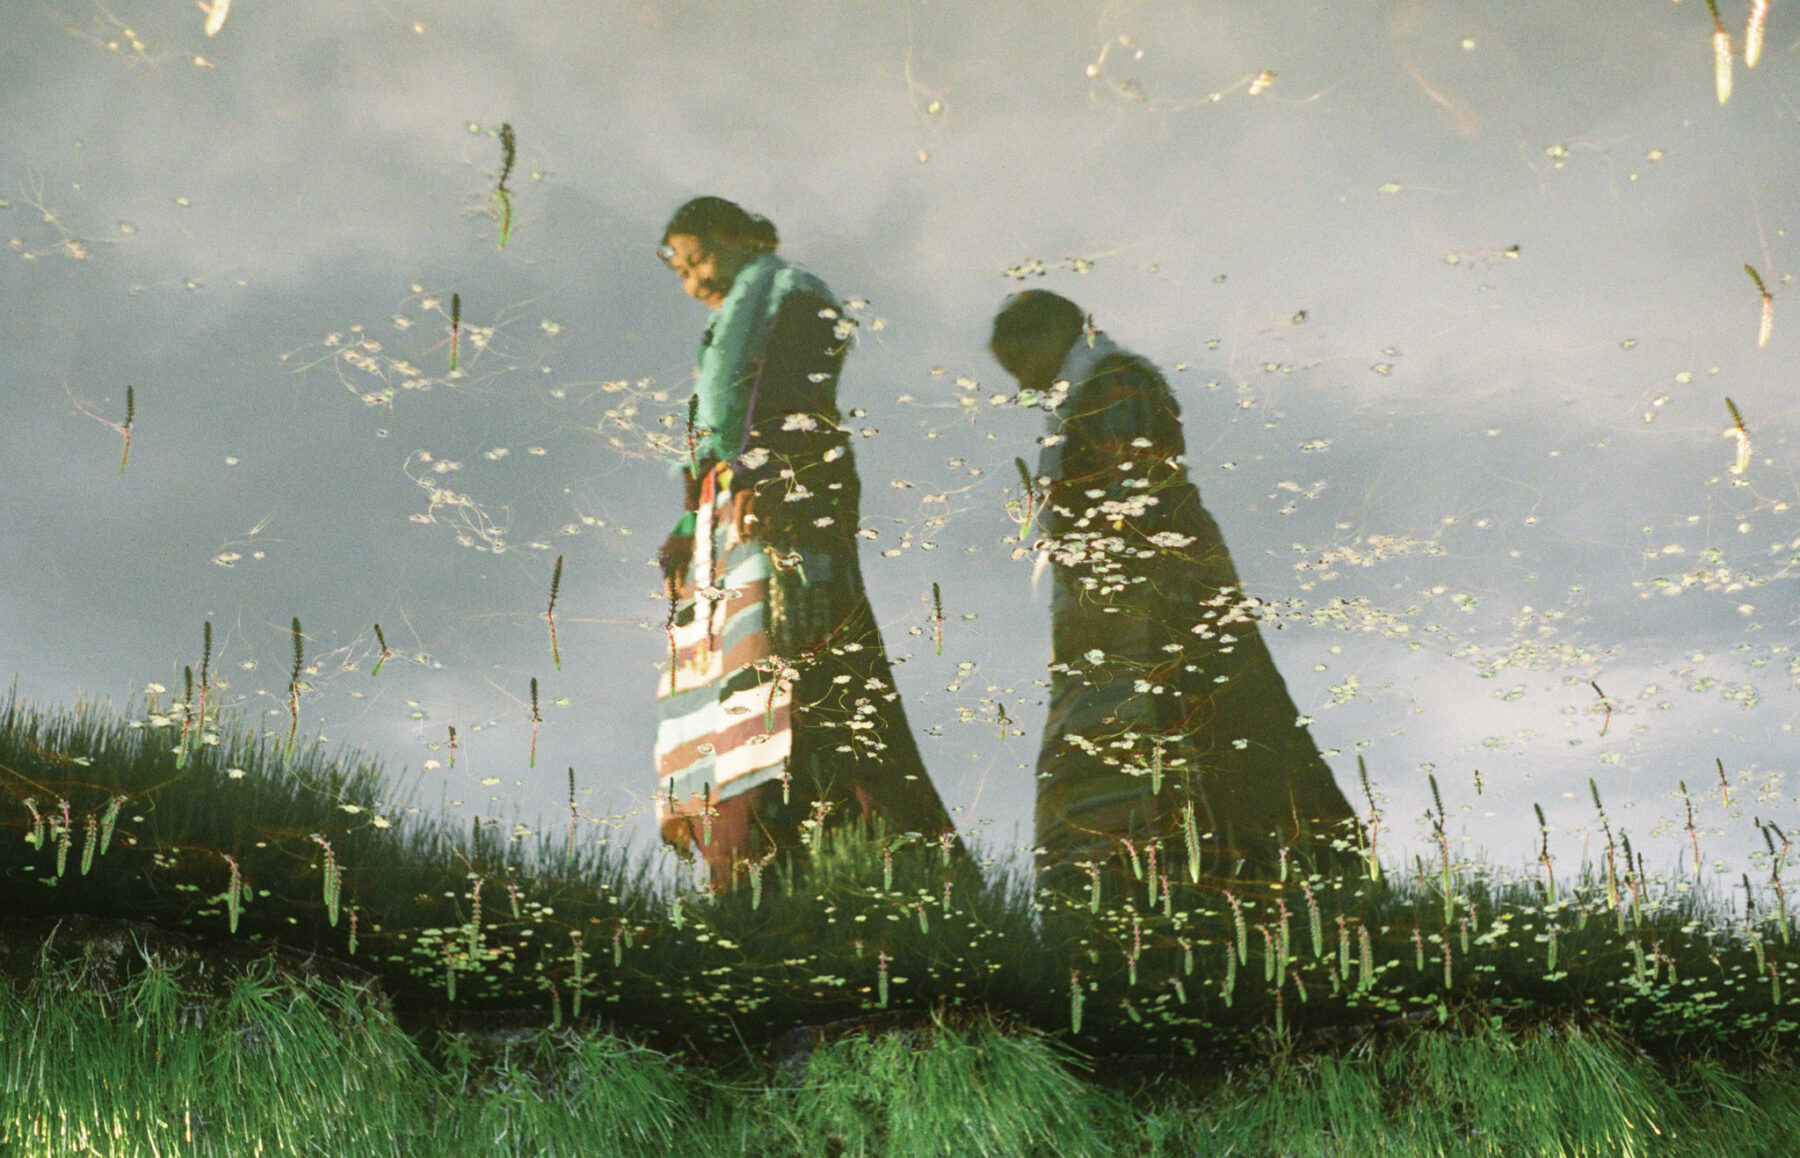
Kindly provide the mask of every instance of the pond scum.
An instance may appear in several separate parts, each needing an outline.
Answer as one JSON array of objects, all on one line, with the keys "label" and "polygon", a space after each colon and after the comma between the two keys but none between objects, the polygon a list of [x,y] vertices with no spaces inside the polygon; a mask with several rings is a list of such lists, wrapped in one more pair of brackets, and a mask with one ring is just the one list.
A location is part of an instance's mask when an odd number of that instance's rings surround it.
[{"label": "pond scum", "polygon": [[[1742,918],[1690,877],[1654,878],[1592,792],[1609,842],[1602,865],[1558,873],[1545,848],[1535,877],[1512,881],[1450,856],[1398,870],[1365,846],[1338,875],[1314,872],[1309,848],[1288,849],[1276,880],[1206,878],[1180,846],[1131,850],[1138,872],[1095,876],[1078,896],[1030,896],[1028,883],[951,854],[932,836],[835,831],[769,866],[745,865],[731,883],[698,880],[691,859],[668,885],[651,862],[610,841],[615,821],[572,816],[571,834],[479,817],[466,829],[406,807],[375,766],[326,759],[315,745],[241,731],[176,699],[127,720],[94,705],[42,712],[13,698],[0,715],[0,974],[0,1153],[13,1154],[1367,1154],[1787,1154],[1800,1119],[1800,1073],[1788,1058],[1800,1027],[1800,966],[1785,889],[1793,834],[1758,821],[1768,856],[1745,878]],[[256,956],[233,973],[157,947],[151,934]],[[114,930],[113,976],[66,930],[98,922]],[[326,962],[332,970],[276,968],[277,949]],[[831,1021],[890,1031],[829,1039]]]}]

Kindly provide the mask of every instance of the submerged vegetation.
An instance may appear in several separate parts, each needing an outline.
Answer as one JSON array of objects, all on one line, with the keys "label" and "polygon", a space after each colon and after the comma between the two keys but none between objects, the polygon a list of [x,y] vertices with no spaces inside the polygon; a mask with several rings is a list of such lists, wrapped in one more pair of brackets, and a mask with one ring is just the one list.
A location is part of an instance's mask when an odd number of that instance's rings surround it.
[{"label": "submerged vegetation", "polygon": [[[128,919],[194,937],[300,948],[363,970],[371,988],[280,987],[254,972],[202,1001],[146,955],[126,988],[86,994],[47,958],[0,1012],[13,1114],[0,1135],[25,1145],[63,1145],[76,1127],[51,1109],[81,1107],[89,1134],[194,1139],[197,1154],[252,1135],[291,1150],[329,1137],[333,1153],[446,1153],[505,1135],[524,1152],[577,1152],[576,1128],[649,1148],[757,1145],[777,1154],[834,1131],[845,1153],[903,1153],[975,1129],[988,1153],[1102,1153],[1106,1137],[1236,1139],[1251,1150],[1313,1130],[1322,1154],[1459,1137],[1485,1153],[1518,1153],[1518,1131],[1543,1130],[1591,1152],[1679,1152],[1708,1127],[1748,1130],[1735,1152],[1759,1153],[1756,1133],[1800,1103],[1800,1077],[1771,1068],[1756,1085],[1707,1060],[1665,1076],[1653,1059],[1701,1056],[1755,1063],[1796,1040],[1800,971],[1783,884],[1793,834],[1758,820],[1768,853],[1766,883],[1745,879],[1741,920],[1690,878],[1655,879],[1589,785],[1609,841],[1602,866],[1558,874],[1545,846],[1537,878],[1510,881],[1444,853],[1440,864],[1382,867],[1372,837],[1347,872],[1319,873],[1310,848],[1285,849],[1276,880],[1206,877],[1175,848],[1130,849],[1135,872],[1092,872],[1079,896],[1052,895],[926,835],[837,829],[782,858],[715,882],[691,853],[673,877],[614,841],[615,823],[580,816],[572,787],[568,834],[478,816],[466,830],[420,811],[373,767],[327,760],[316,746],[240,732],[182,701],[149,702],[129,721],[93,705],[44,713],[13,699],[0,715],[0,867],[17,917]],[[928,1052],[894,1041],[849,1042],[815,1052],[803,1080],[746,1093],[712,1085],[803,1027],[861,1018],[932,1032]],[[1255,1062],[1256,1084],[1212,1088],[1206,1112],[1127,1111],[1118,1089],[1074,1093],[1070,1051],[1096,1059],[1115,1086],[1125,1074],[1190,1075]],[[458,1019],[510,1025],[515,1043],[477,1067]],[[1055,1097],[1087,1108],[1048,1140],[1030,1109]],[[1334,1060],[1336,1045],[1409,1026],[1404,1046]],[[971,1067],[989,1067],[1013,1094],[967,1106]],[[127,1115],[109,1089],[132,1090],[162,1114]],[[1492,1089],[1535,1088],[1499,1121]],[[50,1036],[93,1064],[47,1066]],[[625,1107],[616,1128],[576,1119],[600,1104]],[[407,1033],[437,1025],[435,1067]],[[1673,1089],[1705,1088],[1711,1101],[1687,1111]],[[1702,1123],[1713,1104],[1760,1110]],[[339,1114],[342,1087],[362,1112]],[[1398,1119],[1395,1097],[1420,1099]]]}]

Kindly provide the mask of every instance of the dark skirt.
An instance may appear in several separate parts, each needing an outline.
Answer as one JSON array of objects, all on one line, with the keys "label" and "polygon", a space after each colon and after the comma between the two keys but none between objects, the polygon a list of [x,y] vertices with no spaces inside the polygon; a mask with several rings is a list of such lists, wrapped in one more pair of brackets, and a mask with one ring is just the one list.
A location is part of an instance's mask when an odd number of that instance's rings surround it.
[{"label": "dark skirt", "polygon": [[[1087,863],[1135,879],[1132,856],[1142,864],[1154,842],[1159,870],[1173,881],[1195,871],[1207,878],[1277,872],[1281,849],[1305,832],[1326,837],[1344,835],[1354,815],[1303,723],[1259,631],[1253,601],[1244,596],[1216,525],[1189,485],[1163,492],[1179,510],[1182,533],[1159,542],[1110,529],[1064,536],[1058,543],[1053,613],[1055,647],[1049,714],[1038,761],[1036,820],[1041,883],[1067,892],[1090,881]],[[1190,829],[1198,864],[1189,868]]]}]

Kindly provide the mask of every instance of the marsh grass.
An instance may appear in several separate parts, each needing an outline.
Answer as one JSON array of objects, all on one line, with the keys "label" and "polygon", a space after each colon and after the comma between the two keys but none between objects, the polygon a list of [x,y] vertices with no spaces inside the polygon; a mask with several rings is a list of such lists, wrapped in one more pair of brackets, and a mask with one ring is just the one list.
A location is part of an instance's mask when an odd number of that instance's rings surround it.
[{"label": "marsh grass", "polygon": [[[526,1031],[571,1019],[563,1041],[633,1041],[693,1064],[744,1065],[793,1029],[888,1011],[922,1026],[993,1015],[1051,1047],[1170,1072],[1217,1062],[1250,1067],[1331,1119],[1336,1140],[1381,1074],[1321,1069],[1335,1039],[1389,1023],[1430,1022],[1448,1043],[1482,1032],[1550,1036],[1561,1056],[1591,1067],[1603,1047],[1617,1066],[1714,1050],[1737,1065],[1794,1043],[1800,977],[1779,876],[1790,847],[1768,835],[1776,905],[1755,899],[1741,920],[1690,879],[1651,879],[1623,837],[1603,868],[1516,880],[1455,860],[1382,871],[1354,840],[1335,850],[1356,871],[1322,872],[1323,849],[1290,848],[1277,879],[1215,878],[1196,872],[1132,872],[1123,849],[1098,891],[1035,891],[1029,875],[927,836],[839,827],[766,865],[741,863],[729,880],[708,881],[692,859],[666,874],[668,849],[639,854],[614,841],[611,821],[570,815],[570,833],[479,818],[472,825],[422,813],[372,765],[329,760],[314,746],[215,726],[202,743],[181,744],[172,715],[127,720],[94,705],[47,713],[13,700],[0,712],[0,873],[17,916],[128,918],[206,938],[275,942],[354,962],[377,980],[398,1024],[413,1027],[434,1066],[455,1068],[457,1018],[501,1016]],[[961,1117],[906,1119],[842,1091],[783,1109],[814,1125],[831,1118],[845,1154],[904,1133],[935,1139]],[[494,1078],[513,1100],[443,1110],[470,1139],[568,1113],[559,1098],[520,1078]],[[1019,1075],[1003,1098],[989,1078],[931,1076],[871,1054],[854,1063],[899,1084],[986,1091],[980,1122],[997,1122],[1050,1096]],[[979,1150],[1014,1125],[957,1127],[962,1152],[1076,1153],[1079,1130],[1038,1147]],[[745,1102],[706,1128],[789,1139]],[[1583,1111],[1603,1134],[1646,1119],[1632,1103],[1595,1101]],[[1511,1139],[1446,1092],[1441,1121]],[[67,872],[67,851],[99,818],[112,841],[86,839],[85,876]],[[1389,1100],[1360,1134],[1407,1143]]]},{"label": "marsh grass", "polygon": [[246,1153],[360,1155],[857,1155],[1644,1155],[1781,1156],[1800,1120],[1800,1072],[1788,1061],[1741,1073],[1703,1055],[1662,1068],[1611,1033],[1566,1027],[1512,1033],[1495,1018],[1471,1018],[1449,1031],[1410,1031],[1375,1049],[1299,1057],[1288,1051],[1203,1090],[1119,1090],[1085,1080],[1092,1063],[1032,1028],[986,1015],[932,1019],[915,1027],[818,1043],[803,1059],[761,1072],[708,1072],[609,1035],[547,1030],[519,1033],[481,1053],[467,1036],[448,1037],[434,1064],[366,986],[279,974],[263,963],[207,983],[136,944],[140,966],[127,984],[95,989],[72,963],[44,956],[28,987],[0,992],[0,1142],[8,1154],[233,1155]]}]

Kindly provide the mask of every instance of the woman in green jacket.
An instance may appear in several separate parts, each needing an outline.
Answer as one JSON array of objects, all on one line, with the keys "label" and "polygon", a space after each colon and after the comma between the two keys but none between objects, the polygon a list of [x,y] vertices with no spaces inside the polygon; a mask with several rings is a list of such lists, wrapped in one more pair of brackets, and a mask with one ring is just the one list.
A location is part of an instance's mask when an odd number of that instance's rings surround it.
[{"label": "woman in green jacket", "polygon": [[776,257],[777,232],[770,222],[718,197],[700,197],[680,207],[665,229],[659,254],[691,296],[716,311],[702,341],[683,454],[685,511],[660,553],[671,604],[668,666],[658,683],[658,818],[663,838],[683,850],[698,847],[721,886],[747,861],[760,862],[846,820],[884,818],[889,832],[912,831],[929,840],[955,840],[950,818],[923,768],[865,592],[858,559],[859,481],[836,403],[837,377],[855,328],[822,281]]}]

